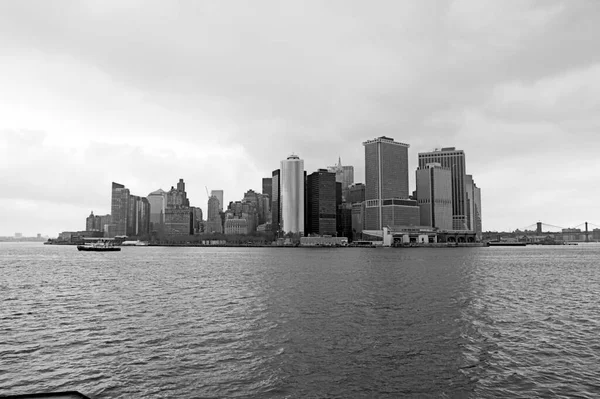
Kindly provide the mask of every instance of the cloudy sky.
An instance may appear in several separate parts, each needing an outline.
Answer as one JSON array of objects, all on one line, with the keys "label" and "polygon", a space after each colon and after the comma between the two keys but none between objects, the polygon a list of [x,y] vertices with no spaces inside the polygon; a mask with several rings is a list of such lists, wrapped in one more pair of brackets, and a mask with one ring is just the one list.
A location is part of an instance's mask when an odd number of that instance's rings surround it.
[{"label": "cloudy sky", "polygon": [[364,182],[364,140],[386,135],[409,144],[411,191],[419,152],[450,145],[466,151],[467,168],[482,191],[484,231],[526,227],[540,220],[556,226],[573,227],[587,221],[600,225],[600,2],[596,1],[347,1],[162,1],[118,0],[37,1],[7,0],[0,4],[0,235],[43,233],[55,237],[60,231],[84,229],[86,215],[110,213],[110,182],[124,183],[135,195],[145,195],[159,188],[168,189],[183,177],[192,204],[206,209],[206,189],[224,189],[226,202],[240,199],[247,189],[261,190],[261,178],[269,175],[292,152],[304,159],[307,172],[336,163],[355,165],[355,181]]}]

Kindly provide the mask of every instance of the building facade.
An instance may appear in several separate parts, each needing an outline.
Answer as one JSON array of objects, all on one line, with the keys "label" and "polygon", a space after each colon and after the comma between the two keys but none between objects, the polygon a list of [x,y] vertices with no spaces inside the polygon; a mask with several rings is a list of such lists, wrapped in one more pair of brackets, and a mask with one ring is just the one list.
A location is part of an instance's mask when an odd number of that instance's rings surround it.
[{"label": "building facade", "polygon": [[481,240],[482,238],[481,202],[481,193],[480,188],[477,187],[472,175],[465,175],[465,183],[467,202],[467,226],[469,230],[475,232],[477,240]]},{"label": "building facade", "polygon": [[130,191],[121,184],[113,182],[112,184],[111,197],[111,223],[114,227],[110,229],[111,237],[120,236],[125,236],[127,233],[127,222],[129,211],[129,203]]},{"label": "building facade", "polygon": [[271,206],[271,216],[272,214],[271,223],[272,231],[277,234],[281,231],[281,193],[280,189],[281,181],[281,170],[277,169],[272,172],[272,180],[271,187],[272,185]]},{"label": "building facade", "polygon": [[304,221],[305,201],[304,162],[297,155],[291,155],[285,160],[281,161],[281,230],[285,233],[304,234]]},{"label": "building facade", "polygon": [[451,170],[448,168],[444,168],[438,163],[431,163],[422,168],[417,169],[416,174],[417,200],[420,210],[420,225],[432,227],[442,230],[453,230],[452,205],[452,185]]},{"label": "building facade", "polygon": [[466,162],[464,152],[453,147],[441,148],[443,149],[418,154],[418,168],[425,168],[428,163],[438,163],[443,167],[451,170],[452,178],[452,195],[453,217],[453,230],[470,230],[468,219],[468,209],[466,189]]},{"label": "building facade", "polygon": [[272,177],[262,178],[262,194],[268,196],[269,198],[269,207],[271,206],[270,201],[270,199],[272,195]]},{"label": "building facade", "polygon": [[219,202],[219,206],[218,208],[219,212],[223,212],[224,208],[224,191],[222,190],[211,190],[211,196],[215,196],[218,200]]},{"label": "building facade", "polygon": [[166,194],[167,203],[165,211],[164,232],[169,235],[193,235],[195,230],[194,215],[194,211],[187,196],[184,180],[180,178],[176,188],[172,187]]},{"label": "building facade", "polygon": [[[365,152],[365,209],[364,230],[381,230],[385,227],[404,225],[408,223],[420,223],[416,201],[408,200],[409,192],[408,167],[408,144],[397,142],[392,138],[383,136],[378,138],[364,142]],[[415,221],[415,212],[418,216]]]},{"label": "building facade", "polygon": [[342,193],[342,199],[345,203],[349,187],[354,183],[354,167],[346,165],[346,166],[342,165],[340,156],[337,164],[334,166],[330,166],[326,169],[330,172],[335,172],[336,182],[341,183]]},{"label": "building facade", "polygon": [[337,230],[336,221],[336,174],[325,169],[319,169],[319,170],[307,176],[306,189],[306,197],[307,201],[306,212],[306,234],[317,235],[336,235]]},{"label": "building facade", "polygon": [[347,202],[351,204],[356,203],[360,203],[365,201],[365,185],[362,183],[358,183],[354,184],[349,187],[347,197],[345,202]]},{"label": "building facade", "polygon": [[111,215],[94,215],[92,210],[90,215],[86,219],[86,231],[98,231],[105,232],[107,228],[106,226],[111,224]]},{"label": "building facade", "polygon": [[150,226],[152,231],[158,230],[164,223],[165,212],[167,203],[166,191],[159,189],[148,194],[147,198],[150,205]]}]

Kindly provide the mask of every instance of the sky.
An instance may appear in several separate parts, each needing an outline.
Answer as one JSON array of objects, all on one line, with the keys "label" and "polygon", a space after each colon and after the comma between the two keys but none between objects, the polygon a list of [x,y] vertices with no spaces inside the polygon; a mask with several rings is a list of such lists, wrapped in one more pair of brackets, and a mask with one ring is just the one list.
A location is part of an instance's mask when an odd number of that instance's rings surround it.
[{"label": "sky", "polygon": [[467,170],[481,189],[483,231],[501,231],[527,227],[538,221],[560,227],[575,227],[586,221],[600,226],[600,2],[594,0],[420,1],[203,1],[79,0],[35,1],[0,1],[0,235],[57,235],[61,231],[84,230],[87,215],[110,213],[111,182],[123,183],[135,195],[144,196],[160,188],[167,190],[183,177],[191,204],[206,209],[207,190],[224,189],[225,202],[240,200],[249,188],[261,192],[262,177],[268,177],[292,152],[303,158],[308,173],[337,163],[355,166],[355,182],[364,182],[364,141],[384,135],[409,145],[410,190],[414,190],[418,153],[451,146],[465,151]]}]

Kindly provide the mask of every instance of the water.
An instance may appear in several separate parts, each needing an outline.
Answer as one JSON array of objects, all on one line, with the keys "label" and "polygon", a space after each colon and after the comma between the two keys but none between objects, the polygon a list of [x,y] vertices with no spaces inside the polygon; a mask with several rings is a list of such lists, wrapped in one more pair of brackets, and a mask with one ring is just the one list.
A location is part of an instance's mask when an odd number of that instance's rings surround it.
[{"label": "water", "polygon": [[381,249],[159,248],[126,248],[116,253],[83,253],[70,246],[46,246],[30,243],[0,243],[0,395],[44,391],[77,390],[93,398],[307,397],[597,397],[600,393],[600,280],[600,245],[513,248]]}]

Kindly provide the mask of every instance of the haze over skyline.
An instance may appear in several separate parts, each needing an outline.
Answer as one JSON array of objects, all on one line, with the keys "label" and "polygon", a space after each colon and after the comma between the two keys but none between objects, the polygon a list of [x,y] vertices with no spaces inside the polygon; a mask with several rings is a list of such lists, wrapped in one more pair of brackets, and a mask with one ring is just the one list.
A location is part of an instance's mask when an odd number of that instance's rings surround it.
[{"label": "haze over skyline", "polygon": [[593,1],[381,1],[231,2],[95,1],[0,1],[0,235],[57,235],[60,231],[83,230],[88,213],[110,214],[110,186],[113,181],[126,185],[134,195],[144,196],[159,188],[167,190],[183,177],[191,204],[206,211],[208,190],[224,189],[225,206],[249,189],[261,192],[261,183],[291,152],[301,157],[308,173],[338,162],[355,167],[355,182],[364,182],[364,141],[384,135],[409,144],[410,191],[414,189],[418,153],[451,146],[465,151],[467,169],[481,189],[483,230],[513,230],[539,221],[568,228],[587,221],[600,226],[600,171],[596,159],[600,146],[600,3]]}]

